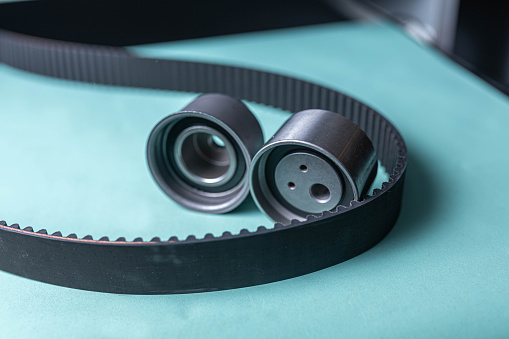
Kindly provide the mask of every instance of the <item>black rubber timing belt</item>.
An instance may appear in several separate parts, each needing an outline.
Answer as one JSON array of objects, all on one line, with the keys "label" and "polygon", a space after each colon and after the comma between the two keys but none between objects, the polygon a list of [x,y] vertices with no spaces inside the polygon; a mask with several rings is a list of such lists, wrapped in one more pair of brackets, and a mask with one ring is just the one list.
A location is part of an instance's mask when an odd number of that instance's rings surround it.
[{"label": "black rubber timing belt", "polygon": [[20,230],[19,225],[0,222],[0,269],[17,275],[52,284],[87,290],[117,293],[142,294],[185,293],[229,289],[267,283],[299,276],[337,264],[362,253],[376,244],[389,232],[396,221],[400,210],[407,157],[404,141],[393,125],[371,108],[335,90],[283,75],[232,66],[183,61],[143,58],[132,55],[122,48],[66,42],[25,35],[4,29],[0,21],[0,62],[22,70],[62,79],[108,85],[208,93],[216,92],[294,112],[311,108],[319,108],[337,112],[357,123],[369,136],[375,147],[379,160],[390,175],[389,180],[371,196],[365,196],[361,202],[352,202],[349,207],[338,206],[337,210],[310,217],[304,222],[293,221],[288,227],[276,223],[271,229],[261,226],[253,233],[245,229],[236,234],[225,232],[220,236],[206,235],[202,240],[190,235],[185,241],[173,237],[166,241],[157,237],[147,242],[138,237],[131,242],[122,237],[112,242],[106,237],[95,240],[91,235],[79,240],[74,233],[65,237],[59,232],[48,234],[45,229],[35,232],[30,226]]}]

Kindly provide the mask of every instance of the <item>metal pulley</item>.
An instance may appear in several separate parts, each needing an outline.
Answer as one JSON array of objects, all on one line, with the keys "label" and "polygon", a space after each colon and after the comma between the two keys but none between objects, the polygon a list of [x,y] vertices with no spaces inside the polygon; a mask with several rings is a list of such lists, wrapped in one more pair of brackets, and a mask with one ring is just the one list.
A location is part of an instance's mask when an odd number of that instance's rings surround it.
[{"label": "metal pulley", "polygon": [[230,211],[239,205],[249,193],[248,176],[251,159],[263,144],[263,134],[258,122],[252,113],[241,101],[222,94],[205,94],[200,96],[180,111],[165,118],[152,130],[147,147],[147,157],[150,170],[155,180],[164,192],[179,204],[191,210],[210,213],[224,213]]},{"label": "metal pulley", "polygon": [[303,220],[309,215],[333,210],[339,205],[349,205],[352,200],[360,200],[370,187],[377,173],[377,162],[376,153],[370,139],[359,126],[339,114],[329,111],[317,109],[312,109],[295,113],[258,152],[252,162],[250,178],[251,191],[257,205],[272,219],[287,225],[292,219]]}]

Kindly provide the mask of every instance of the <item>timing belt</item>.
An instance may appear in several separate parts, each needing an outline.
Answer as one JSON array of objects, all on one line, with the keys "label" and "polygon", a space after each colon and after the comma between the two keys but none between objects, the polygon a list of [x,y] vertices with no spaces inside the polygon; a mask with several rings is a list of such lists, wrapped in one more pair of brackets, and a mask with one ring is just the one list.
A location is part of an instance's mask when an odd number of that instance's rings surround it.
[{"label": "timing belt", "polygon": [[[238,234],[224,233],[220,236],[208,234],[201,240],[190,234],[185,240],[172,237],[168,240],[156,237],[147,242],[139,238],[130,241],[123,237],[111,242],[106,236],[95,240],[91,235],[80,239],[74,233],[64,237],[59,231],[49,235],[45,229],[36,231],[29,227],[22,228],[17,224],[0,223],[0,269],[13,274],[52,284],[86,290],[116,293],[141,294],[161,294],[197,292],[229,289],[262,284],[295,277],[335,265],[362,253],[381,241],[397,220],[401,205],[407,154],[403,139],[394,126],[383,116],[364,104],[333,89],[287,76],[253,69],[208,63],[138,57],[121,48],[60,41],[23,34],[5,28],[0,19],[0,62],[18,69],[55,78],[106,85],[207,93],[220,93],[294,112],[311,108],[318,108],[337,112],[358,124],[370,138],[376,150],[379,160],[389,174],[389,180],[361,201],[352,201],[348,207],[339,206],[336,210],[309,217],[303,222],[295,220],[289,225],[276,224],[268,228],[261,226],[255,231],[244,229]],[[253,225],[245,225],[251,230]]]}]

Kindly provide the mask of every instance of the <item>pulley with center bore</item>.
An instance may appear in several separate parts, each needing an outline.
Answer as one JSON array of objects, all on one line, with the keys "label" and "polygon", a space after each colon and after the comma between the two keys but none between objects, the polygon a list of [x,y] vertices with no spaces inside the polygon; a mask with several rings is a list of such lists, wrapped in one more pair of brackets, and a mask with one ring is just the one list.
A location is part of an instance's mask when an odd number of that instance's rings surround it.
[{"label": "pulley with center bore", "polygon": [[179,204],[191,210],[210,213],[224,213],[230,211],[239,205],[249,193],[248,176],[251,159],[263,144],[263,134],[258,122],[252,113],[241,101],[222,94],[206,94],[198,97],[181,111],[166,117],[154,128],[149,138],[147,149],[148,164],[154,179],[164,192]]},{"label": "pulley with center bore", "polygon": [[367,192],[377,173],[377,162],[376,153],[370,139],[356,124],[337,113],[318,109],[312,109],[299,112],[293,115],[263,147],[255,156],[252,163],[250,181],[252,194],[258,207],[274,220],[288,225],[292,219],[305,220],[307,215],[335,209],[338,205],[348,205],[353,200],[359,200]]}]

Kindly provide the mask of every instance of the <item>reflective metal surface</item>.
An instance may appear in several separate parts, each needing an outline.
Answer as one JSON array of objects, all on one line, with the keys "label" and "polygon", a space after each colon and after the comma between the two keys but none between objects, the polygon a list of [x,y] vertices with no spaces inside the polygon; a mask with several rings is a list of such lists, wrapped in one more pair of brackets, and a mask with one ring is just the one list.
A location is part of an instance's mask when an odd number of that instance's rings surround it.
[{"label": "reflective metal surface", "polygon": [[198,97],[181,111],[168,116],[157,125],[152,132],[147,145],[147,155],[149,167],[156,182],[166,194],[179,204],[191,210],[210,213],[224,213],[232,210],[240,204],[249,193],[248,172],[252,157],[263,144],[263,135],[258,122],[251,112],[241,101],[222,94],[206,94]]},{"label": "reflective metal surface", "polygon": [[[237,155],[233,146],[224,135],[215,129],[207,126],[193,126],[186,129],[179,134],[176,139],[173,154],[176,164],[184,176],[196,184],[213,187],[220,186],[232,179],[236,169],[237,163]],[[172,154],[167,155],[172,157]]]},{"label": "reflective metal surface", "polygon": [[310,213],[317,213],[334,208],[340,201],[343,194],[343,187],[342,180],[336,169],[325,160],[316,155],[303,152],[296,152],[288,155],[281,159],[276,166],[275,173],[275,182],[279,193],[288,204],[299,210]]},{"label": "reflective metal surface", "polygon": [[335,209],[339,205],[348,205],[353,200],[360,200],[376,176],[377,166],[376,153],[370,140],[360,127],[339,114],[324,110],[314,109],[299,112],[293,115],[263,147],[256,155],[251,166],[250,182],[252,194],[257,205],[273,220],[287,224],[293,219],[304,220],[307,215]]}]

